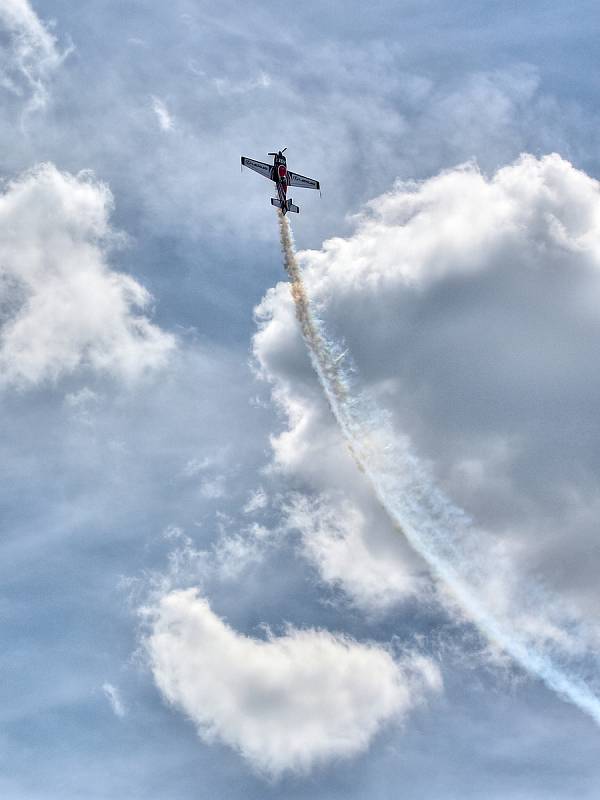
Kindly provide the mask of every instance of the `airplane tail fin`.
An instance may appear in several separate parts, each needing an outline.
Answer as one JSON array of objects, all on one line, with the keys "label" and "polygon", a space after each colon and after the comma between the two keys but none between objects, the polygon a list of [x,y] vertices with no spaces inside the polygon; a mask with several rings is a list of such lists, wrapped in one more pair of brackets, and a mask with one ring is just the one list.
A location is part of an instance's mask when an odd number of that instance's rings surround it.
[{"label": "airplane tail fin", "polygon": [[271,198],[271,204],[276,207],[284,211],[284,213],[288,212],[292,212],[299,213],[299,206],[294,205],[290,197],[283,205],[279,199]]}]

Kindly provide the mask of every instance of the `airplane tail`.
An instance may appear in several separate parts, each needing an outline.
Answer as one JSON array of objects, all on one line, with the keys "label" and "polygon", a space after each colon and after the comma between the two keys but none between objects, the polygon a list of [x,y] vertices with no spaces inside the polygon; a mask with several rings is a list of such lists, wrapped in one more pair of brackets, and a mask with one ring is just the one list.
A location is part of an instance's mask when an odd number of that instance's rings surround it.
[{"label": "airplane tail", "polygon": [[271,204],[276,207],[284,211],[284,213],[288,212],[292,212],[299,213],[299,206],[294,205],[291,198],[288,199],[285,204],[282,204],[280,200],[275,198],[271,198]]}]

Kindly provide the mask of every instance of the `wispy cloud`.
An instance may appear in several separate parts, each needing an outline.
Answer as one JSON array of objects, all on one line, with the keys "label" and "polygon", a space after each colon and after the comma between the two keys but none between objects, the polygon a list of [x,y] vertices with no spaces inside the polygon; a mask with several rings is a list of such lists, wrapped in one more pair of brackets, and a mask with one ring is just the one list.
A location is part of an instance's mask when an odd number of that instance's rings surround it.
[{"label": "wispy cloud", "polygon": [[56,38],[41,21],[27,0],[4,0],[0,5],[0,25],[9,33],[8,44],[2,52],[2,63],[0,67],[0,82],[3,87],[16,95],[24,98],[26,103],[25,110],[32,111],[42,108],[47,104],[49,96],[48,82],[52,74],[60,65],[70,50],[60,51]]},{"label": "wispy cloud", "polygon": [[120,695],[118,688],[109,682],[105,682],[102,686],[102,689],[111,706],[112,710],[117,717],[124,718],[126,714],[126,709]]},{"label": "wispy cloud", "polygon": [[175,122],[173,117],[168,110],[165,103],[159,98],[153,95],[152,100],[152,106],[153,110],[156,115],[160,129],[165,132],[169,132],[175,129]]},{"label": "wispy cloud", "polygon": [[253,492],[250,496],[243,509],[244,513],[248,514],[252,514],[258,511],[265,509],[268,504],[268,496],[262,487]]}]

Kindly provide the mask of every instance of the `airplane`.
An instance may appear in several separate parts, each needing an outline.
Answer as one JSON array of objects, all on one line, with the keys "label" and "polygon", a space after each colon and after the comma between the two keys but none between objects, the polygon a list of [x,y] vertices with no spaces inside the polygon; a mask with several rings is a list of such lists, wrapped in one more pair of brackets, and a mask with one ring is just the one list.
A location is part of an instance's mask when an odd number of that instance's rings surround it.
[{"label": "airplane", "polygon": [[241,164],[255,171],[276,183],[278,198],[271,198],[271,204],[281,210],[284,216],[288,211],[299,213],[299,207],[293,204],[292,198],[286,196],[288,186],[296,186],[320,190],[320,185],[319,181],[299,175],[288,170],[284,153],[288,148],[267,154],[274,157],[274,164],[272,165],[241,156]]}]

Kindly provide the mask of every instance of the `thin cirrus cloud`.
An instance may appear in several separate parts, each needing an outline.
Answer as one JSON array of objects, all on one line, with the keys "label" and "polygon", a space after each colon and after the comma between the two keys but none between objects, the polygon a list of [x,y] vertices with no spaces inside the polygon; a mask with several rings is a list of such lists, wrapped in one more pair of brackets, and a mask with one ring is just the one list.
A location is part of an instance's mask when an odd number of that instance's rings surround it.
[{"label": "thin cirrus cloud", "polygon": [[316,766],[336,758],[354,756],[367,749],[374,736],[386,723],[401,720],[416,706],[442,689],[441,676],[435,663],[420,654],[406,654],[397,662],[384,647],[364,643],[322,630],[289,628],[284,635],[256,639],[237,633],[212,611],[207,601],[193,589],[169,592],[150,611],[152,626],[146,643],[154,679],[165,698],[192,719],[204,741],[220,741],[235,749],[259,772],[276,778],[286,772],[306,773]]},{"label": "thin cirrus cloud", "polygon": [[152,298],[145,288],[132,277],[112,270],[108,260],[111,247],[121,240],[109,225],[113,199],[108,188],[89,174],[69,175],[48,163],[27,172],[8,184],[0,199],[1,316],[0,321],[0,381],[2,385],[26,388],[56,381],[82,368],[128,381],[135,380],[146,372],[163,366],[176,345],[174,337],[153,324],[147,314]]}]

